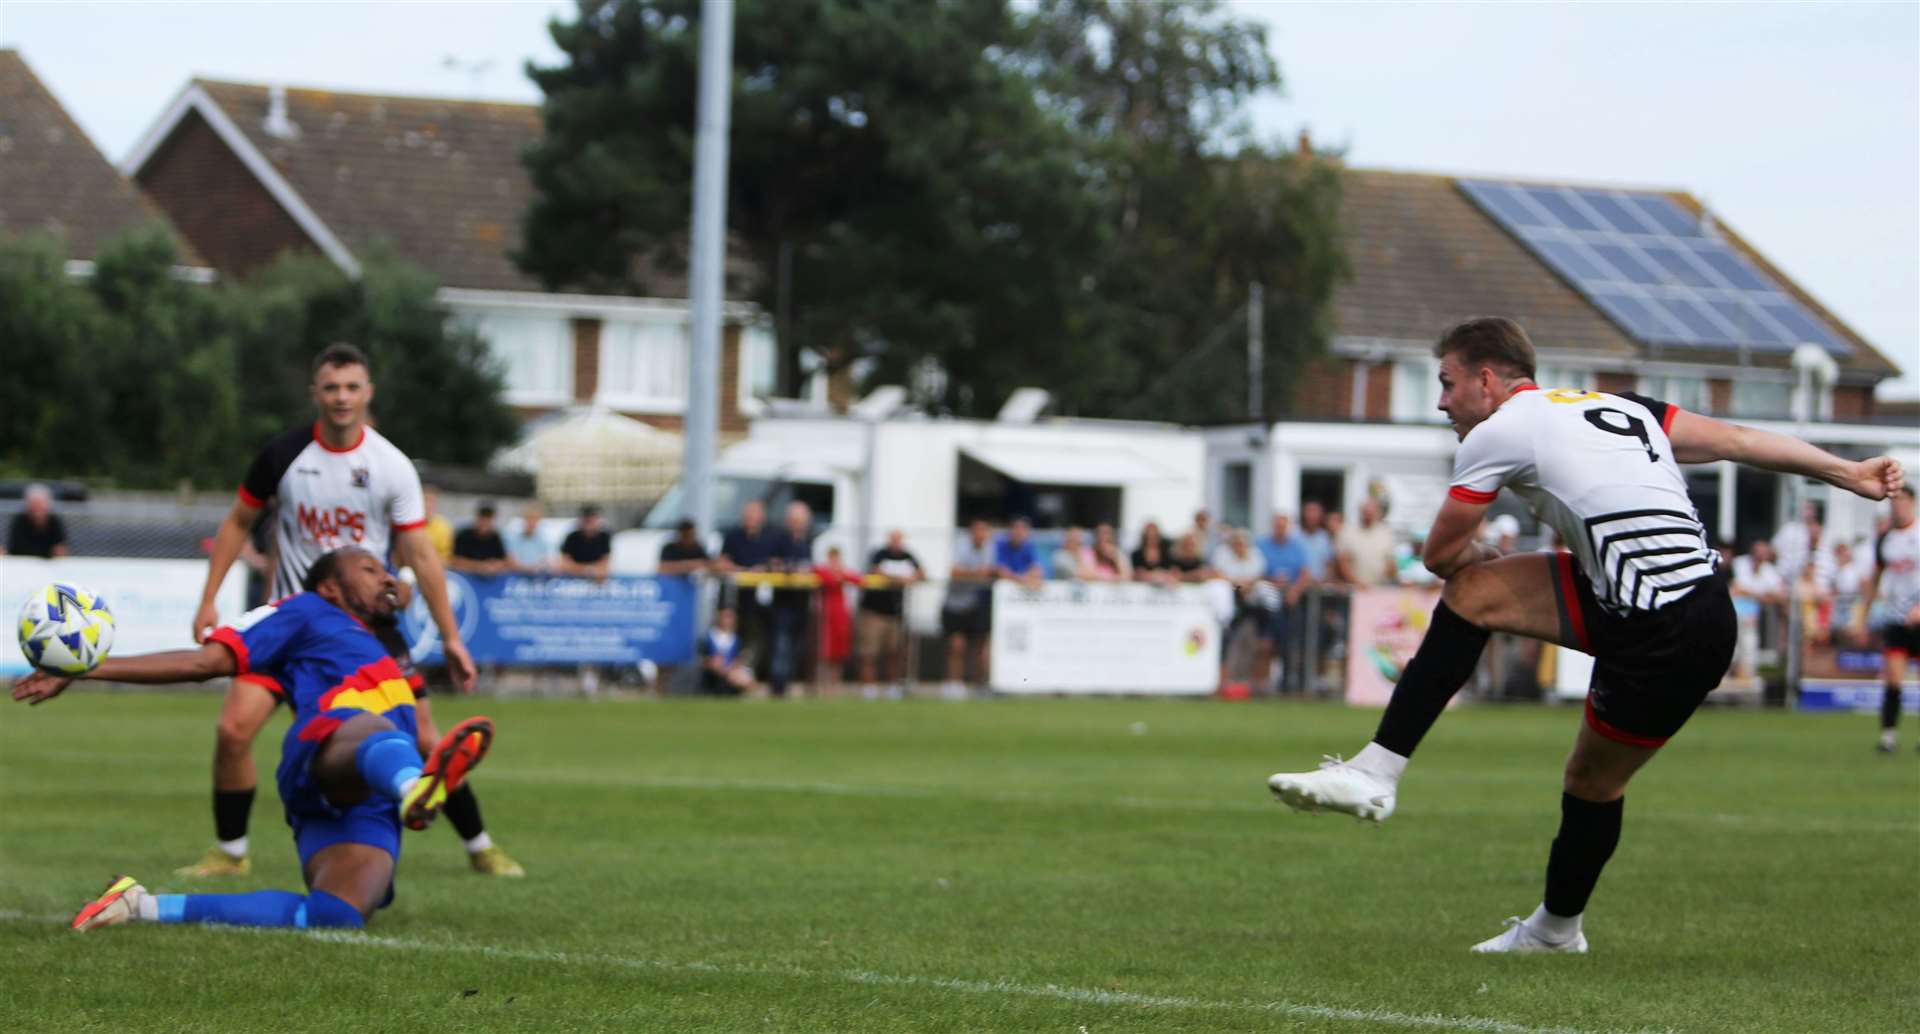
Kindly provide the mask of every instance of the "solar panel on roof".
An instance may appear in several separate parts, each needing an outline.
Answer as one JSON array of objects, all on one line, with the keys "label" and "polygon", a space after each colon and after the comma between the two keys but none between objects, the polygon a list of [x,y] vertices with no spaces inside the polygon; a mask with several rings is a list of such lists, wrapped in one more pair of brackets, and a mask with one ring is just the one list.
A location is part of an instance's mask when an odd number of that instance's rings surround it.
[{"label": "solar panel on roof", "polygon": [[1853,351],[1835,330],[1711,230],[1710,226],[1668,197],[1657,193],[1464,180],[1459,183],[1469,198],[1637,340],[1651,345],[1784,352],[1809,341],[1840,357]]}]

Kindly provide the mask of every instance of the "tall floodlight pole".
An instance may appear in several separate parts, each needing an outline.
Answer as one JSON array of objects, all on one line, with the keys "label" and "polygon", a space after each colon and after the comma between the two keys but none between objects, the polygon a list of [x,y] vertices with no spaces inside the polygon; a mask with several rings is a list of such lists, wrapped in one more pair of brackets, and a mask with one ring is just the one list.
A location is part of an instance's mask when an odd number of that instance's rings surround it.
[{"label": "tall floodlight pole", "polygon": [[1262,414],[1264,367],[1264,313],[1262,284],[1256,281],[1249,284],[1247,358],[1248,374],[1247,419],[1257,423],[1262,422]]},{"label": "tall floodlight pole", "polygon": [[718,376],[721,336],[733,15],[733,0],[701,0],[699,79],[697,101],[690,282],[691,326],[688,399],[685,413],[682,485],[685,490],[687,511],[703,536],[714,528],[713,475],[718,423]]}]

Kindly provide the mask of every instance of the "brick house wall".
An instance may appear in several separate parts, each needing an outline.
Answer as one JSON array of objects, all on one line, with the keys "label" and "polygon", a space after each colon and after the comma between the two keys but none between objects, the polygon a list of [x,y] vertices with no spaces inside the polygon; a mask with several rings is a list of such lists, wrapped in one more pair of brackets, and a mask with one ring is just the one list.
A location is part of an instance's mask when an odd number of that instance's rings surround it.
[{"label": "brick house wall", "polygon": [[[190,112],[141,169],[135,181],[204,258],[222,274],[241,275],[263,266],[284,251],[315,247],[302,230],[197,112]],[[208,198],[219,198],[218,204],[208,204]]]},{"label": "brick house wall", "polygon": [[1724,378],[1709,379],[1708,385],[1709,391],[1709,405],[1711,413],[1723,414],[1731,411],[1732,380]]},{"label": "brick house wall", "polygon": [[[599,388],[599,352],[603,321],[594,317],[581,317],[570,320],[574,365],[573,405],[592,405]],[[738,401],[740,337],[742,328],[736,324],[725,324],[722,329],[721,352],[718,385],[720,397],[719,428],[723,436],[745,434],[749,419],[740,409]],[[683,415],[626,411],[616,408],[612,411],[653,427],[678,432],[684,428]],[[556,407],[519,405],[510,407],[517,418],[523,423],[555,411]]]},{"label": "brick house wall", "polygon": [[1603,393],[1616,394],[1634,391],[1637,385],[1637,378],[1634,374],[1615,371],[1600,371],[1595,376],[1595,389]]},{"label": "brick house wall", "polygon": [[1835,421],[1864,420],[1871,419],[1876,415],[1874,391],[1873,386],[1861,385],[1841,385],[1834,387],[1832,395],[1832,416]]},{"label": "brick house wall", "polygon": [[1313,361],[1302,368],[1292,386],[1292,403],[1288,415],[1297,418],[1320,419],[1335,419],[1348,417],[1351,403],[1353,371],[1358,362],[1350,359],[1321,358]]},{"label": "brick house wall", "polygon": [[1393,364],[1389,362],[1366,363],[1366,374],[1364,407],[1364,419],[1384,421],[1391,419],[1391,403],[1393,376]]},{"label": "brick house wall", "polygon": [[602,321],[594,318],[575,318],[570,321],[572,333],[574,382],[573,397],[579,403],[591,403],[598,389],[599,371],[599,355]]}]

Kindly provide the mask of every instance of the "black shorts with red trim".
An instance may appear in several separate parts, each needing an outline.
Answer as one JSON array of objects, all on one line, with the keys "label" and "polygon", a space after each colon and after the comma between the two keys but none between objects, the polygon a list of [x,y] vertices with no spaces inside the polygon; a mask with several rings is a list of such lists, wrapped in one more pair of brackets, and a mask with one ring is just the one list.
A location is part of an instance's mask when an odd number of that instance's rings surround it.
[{"label": "black shorts with red trim", "polygon": [[1887,625],[1883,630],[1883,650],[1887,652],[1902,652],[1911,657],[1920,657],[1920,625],[1912,624]]},{"label": "black shorts with red trim", "polygon": [[1586,708],[1586,723],[1601,735],[1620,743],[1657,748],[1677,732],[1730,669],[1738,630],[1725,575],[1704,580],[1684,596],[1656,610],[1619,612],[1602,606],[1594,594],[1591,582],[1567,552],[1555,555],[1556,591],[1563,640],[1596,657]]},{"label": "black shorts with red trim", "polygon": [[377,623],[370,626],[376,637],[395,661],[406,678],[416,698],[428,696],[429,692],[424,678],[418,670],[412,658],[411,647],[402,633],[398,622]]}]

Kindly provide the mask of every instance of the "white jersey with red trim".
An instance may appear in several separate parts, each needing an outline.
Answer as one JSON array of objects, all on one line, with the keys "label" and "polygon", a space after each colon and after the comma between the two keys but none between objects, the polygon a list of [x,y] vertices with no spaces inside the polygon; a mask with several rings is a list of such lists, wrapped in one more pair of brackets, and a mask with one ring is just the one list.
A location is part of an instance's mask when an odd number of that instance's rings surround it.
[{"label": "white jersey with red trim", "polygon": [[359,440],[347,449],[334,449],[323,442],[317,424],[294,429],[271,440],[256,456],[238,493],[241,500],[256,508],[274,502],[276,558],[271,594],[275,599],[298,592],[308,569],[322,554],[347,545],[359,545],[386,561],[394,533],[425,525],[424,499],[417,471],[404,453],[373,429],[365,427]]},{"label": "white jersey with red trim", "polygon": [[1893,527],[1881,535],[1875,546],[1875,562],[1878,573],[1876,599],[1893,624],[1906,624],[1905,615],[1920,604],[1920,519],[1903,528]]},{"label": "white jersey with red trim", "polygon": [[1539,518],[1557,530],[1592,583],[1599,602],[1615,611],[1654,610],[1684,596],[1715,572],[1719,559],[1693,506],[1666,432],[1679,408],[1643,396],[1564,389],[1542,390],[1529,386],[1518,391],[1466,436],[1456,454],[1449,495],[1472,503],[1490,503],[1502,486],[1516,491]]}]

